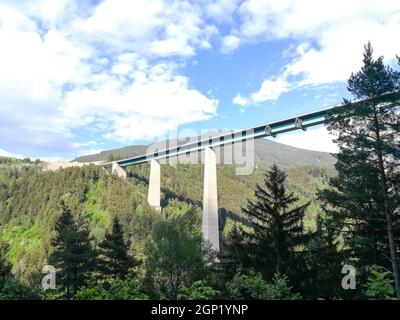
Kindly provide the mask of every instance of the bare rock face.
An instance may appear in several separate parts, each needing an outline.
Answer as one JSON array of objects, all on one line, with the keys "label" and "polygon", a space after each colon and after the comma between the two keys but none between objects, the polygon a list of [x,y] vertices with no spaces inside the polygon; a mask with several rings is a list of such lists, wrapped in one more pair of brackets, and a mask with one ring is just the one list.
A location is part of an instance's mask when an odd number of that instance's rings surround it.
[{"label": "bare rock face", "polygon": [[59,162],[44,162],[42,165],[43,170],[48,171],[56,171],[60,169],[63,169],[73,167],[83,167],[84,165],[95,164],[93,165],[97,165],[101,162],[78,162],[74,161],[70,162],[66,161],[61,161]]}]

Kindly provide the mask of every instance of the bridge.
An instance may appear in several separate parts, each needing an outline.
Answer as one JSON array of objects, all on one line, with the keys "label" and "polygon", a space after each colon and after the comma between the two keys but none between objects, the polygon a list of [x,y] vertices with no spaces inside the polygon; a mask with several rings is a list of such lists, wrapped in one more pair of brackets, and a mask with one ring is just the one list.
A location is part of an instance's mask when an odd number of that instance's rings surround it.
[{"label": "bridge", "polygon": [[[336,108],[346,108],[350,105],[355,107],[369,101],[371,99],[355,101],[345,105],[335,106],[277,121],[260,125],[245,129],[204,138],[205,137],[197,137],[190,142],[181,145],[177,145],[158,150],[134,157],[101,164],[103,168],[111,168],[112,173],[126,179],[126,175],[125,167],[146,163],[150,163],[150,172],[148,192],[148,201],[149,205],[159,211],[161,211],[160,200],[160,181],[161,171],[160,160],[167,159],[176,158],[180,156],[195,153],[204,152],[204,171],[203,202],[202,229],[204,239],[210,242],[213,249],[219,251],[219,240],[217,175],[216,166],[217,162],[215,150],[216,148],[270,136],[275,137],[280,134],[297,130],[307,130],[307,128],[319,125],[324,124],[327,116],[329,112]],[[382,95],[373,102],[382,103],[400,99],[400,92],[390,92]]]}]

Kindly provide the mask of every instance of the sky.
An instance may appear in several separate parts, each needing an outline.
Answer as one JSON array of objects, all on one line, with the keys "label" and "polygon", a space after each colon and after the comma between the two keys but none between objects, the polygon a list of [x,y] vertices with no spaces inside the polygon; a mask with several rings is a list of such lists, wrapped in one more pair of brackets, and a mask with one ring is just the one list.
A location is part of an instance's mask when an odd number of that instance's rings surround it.
[{"label": "sky", "polygon": [[[387,64],[394,66],[396,54],[400,54],[400,0],[339,0],[333,1],[307,0],[203,0],[193,1],[177,0],[0,0],[0,155],[37,158],[47,160],[72,159],[77,156],[135,144],[147,144],[163,138],[169,132],[201,132],[218,129],[239,129],[340,104],[343,97],[350,98],[345,81],[361,67],[363,44],[371,40],[376,57],[383,55]],[[325,128],[321,127],[276,137],[276,141],[306,149],[333,152],[337,150]]]}]

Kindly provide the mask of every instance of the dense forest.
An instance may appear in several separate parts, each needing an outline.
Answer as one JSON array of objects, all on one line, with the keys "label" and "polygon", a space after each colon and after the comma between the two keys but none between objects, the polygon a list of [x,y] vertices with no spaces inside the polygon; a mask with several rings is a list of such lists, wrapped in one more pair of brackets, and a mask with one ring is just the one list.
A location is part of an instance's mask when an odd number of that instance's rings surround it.
[{"label": "dense forest", "polygon": [[[394,299],[400,297],[399,253],[400,233],[400,120],[398,94],[382,103],[381,95],[400,90],[400,73],[383,64],[383,58],[372,59],[372,46],[368,44],[365,49],[362,69],[349,78],[348,89],[355,99],[367,99],[356,103],[344,101],[347,107],[334,109],[327,119],[328,130],[335,134],[339,150],[334,167],[312,165],[291,167],[283,165],[259,162],[254,172],[247,176],[236,176],[234,166],[218,165],[218,178],[221,251],[219,255],[211,250],[201,235],[202,165],[162,165],[162,213],[155,211],[147,205],[148,164],[129,168],[126,181],[94,165],[45,172],[39,161],[0,158],[0,299],[320,299]],[[46,265],[54,266],[56,274],[55,288],[44,288],[42,268]],[[355,280],[346,272],[349,267],[355,270]]]}]

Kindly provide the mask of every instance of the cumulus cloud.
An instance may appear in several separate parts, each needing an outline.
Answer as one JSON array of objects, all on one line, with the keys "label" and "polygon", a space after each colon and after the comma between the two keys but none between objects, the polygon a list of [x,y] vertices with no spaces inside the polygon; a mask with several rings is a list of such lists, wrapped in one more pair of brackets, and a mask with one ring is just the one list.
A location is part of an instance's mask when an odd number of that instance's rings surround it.
[{"label": "cumulus cloud", "polygon": [[289,90],[290,85],[289,84],[286,80],[281,78],[276,78],[278,79],[267,79],[263,81],[259,90],[251,95],[251,101],[255,103],[271,100],[275,100],[278,99],[281,94]]},{"label": "cumulus cloud", "polygon": [[237,94],[233,99],[233,101],[232,102],[237,105],[244,106],[248,104],[248,100],[244,97],[239,94]]},{"label": "cumulus cloud", "polygon": [[275,78],[265,79],[262,83],[258,91],[252,93],[249,97],[245,97],[239,94],[234,97],[232,102],[237,105],[243,106],[254,105],[263,102],[268,101],[272,101],[276,100],[284,93],[291,89],[291,84],[283,77]]},{"label": "cumulus cloud", "polygon": [[281,95],[295,88],[344,80],[360,66],[362,45],[371,39],[377,54],[390,58],[399,53],[396,41],[400,36],[400,2],[393,0],[370,2],[355,0],[322,1],[226,0],[185,1],[177,0],[104,0],[99,2],[71,0],[3,0],[0,4],[0,71],[0,126],[1,148],[19,154],[55,153],[60,154],[74,154],[83,132],[88,133],[87,139],[109,139],[128,142],[138,139],[152,138],[182,124],[209,119],[217,114],[218,100],[196,89],[185,72],[185,63],[200,51],[212,48],[213,44],[224,54],[232,54],[241,44],[290,39],[291,46],[284,51],[285,65],[275,74],[266,74],[256,90],[245,95],[240,92],[233,98],[233,103],[245,106],[278,99]]},{"label": "cumulus cloud", "polygon": [[232,35],[229,35],[224,37],[222,43],[221,52],[227,54],[231,53],[240,46],[240,38],[236,36]]},{"label": "cumulus cloud", "polygon": [[105,136],[128,142],[140,138],[151,138],[156,137],[184,123],[208,119],[215,114],[218,101],[205,96],[198,91],[190,88],[188,78],[174,74],[174,66],[166,65],[157,65],[148,69],[132,72],[133,81],[128,85],[107,78],[94,89],[86,88],[69,92],[64,100],[65,104],[60,108],[64,116],[66,126],[72,123],[82,126],[98,121],[107,123],[113,130]]},{"label": "cumulus cloud", "polygon": [[400,1],[384,0],[377,2],[368,2],[357,0],[322,1],[314,0],[304,2],[299,0],[280,1],[266,0],[245,0],[238,10],[241,17],[241,22],[237,28],[242,41],[264,41],[286,39],[297,41],[298,45],[292,48],[292,52],[286,52],[291,59],[279,74],[273,75],[277,80],[271,80],[271,74],[263,82],[260,89],[249,96],[255,98],[252,102],[272,100],[277,98],[288,89],[285,83],[291,83],[291,89],[309,85],[319,85],[332,82],[346,80],[352,72],[357,70],[361,64],[363,45],[370,40],[374,47],[377,55],[384,55],[387,60],[394,58],[399,49],[395,39],[400,38]]},{"label": "cumulus cloud", "polygon": [[321,126],[316,128],[311,128],[306,131],[297,131],[290,133],[278,136],[274,141],[295,147],[310,150],[316,151],[320,151],[332,153],[336,153],[339,151],[337,145],[333,142],[334,136],[329,133],[325,127]]},{"label": "cumulus cloud", "polygon": [[211,2],[207,4],[205,9],[208,17],[212,18],[213,19],[219,23],[231,23],[233,20],[233,15],[235,11],[236,11],[241,0],[212,0]]},{"label": "cumulus cloud", "polygon": [[0,54],[0,131],[2,147],[13,148],[16,152],[22,148],[31,154],[50,151],[61,154],[70,154],[77,149],[78,131],[90,130],[91,134],[129,143],[136,139],[152,138],[184,123],[205,120],[216,114],[218,102],[192,87],[188,77],[182,74],[182,65],[173,61],[172,57],[179,56],[183,58],[194,55],[197,50],[209,48],[211,38],[217,31],[213,25],[205,23],[201,8],[188,2],[172,1],[167,6],[163,0],[139,0],[135,1],[117,0],[105,0],[94,6],[86,2],[60,0],[4,1],[0,5],[0,40],[2,47]]},{"label": "cumulus cloud", "polygon": [[0,156],[6,157],[10,157],[20,159],[24,158],[24,156],[12,153],[9,152],[3,149],[0,149]]}]

